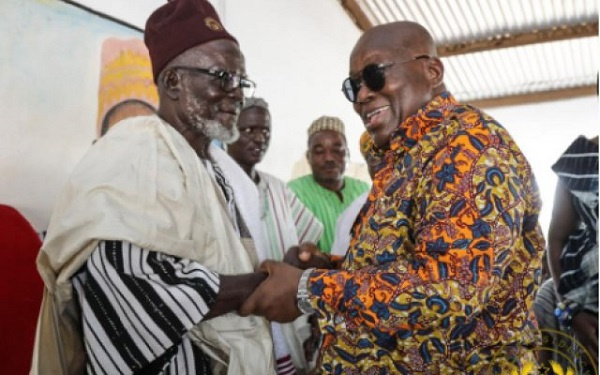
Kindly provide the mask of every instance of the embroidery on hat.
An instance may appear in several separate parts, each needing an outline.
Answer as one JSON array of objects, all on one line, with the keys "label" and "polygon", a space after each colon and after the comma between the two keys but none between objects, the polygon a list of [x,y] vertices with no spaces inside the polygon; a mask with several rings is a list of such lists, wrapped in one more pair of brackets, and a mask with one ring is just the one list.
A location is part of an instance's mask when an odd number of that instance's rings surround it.
[{"label": "embroidery on hat", "polygon": [[223,28],[219,22],[213,18],[211,17],[206,17],[204,20],[206,26],[210,29],[214,31],[219,31],[223,30]]},{"label": "embroidery on hat", "polygon": [[335,117],[325,116],[321,116],[312,123],[308,130],[308,135],[309,137],[318,132],[328,130],[334,131],[339,133],[345,136],[345,132],[344,125],[341,119]]}]

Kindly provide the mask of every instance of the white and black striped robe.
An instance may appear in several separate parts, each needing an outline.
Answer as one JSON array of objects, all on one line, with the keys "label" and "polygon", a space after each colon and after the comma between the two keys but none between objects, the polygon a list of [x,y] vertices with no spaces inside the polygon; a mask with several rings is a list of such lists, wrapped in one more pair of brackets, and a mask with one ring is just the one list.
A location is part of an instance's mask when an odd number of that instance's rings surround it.
[{"label": "white and black striped robe", "polygon": [[552,167],[561,182],[571,195],[571,201],[581,224],[577,231],[571,234],[561,254],[560,261],[560,268],[561,272],[557,291],[562,296],[579,303],[590,312],[598,314],[598,189],[599,185],[598,170],[599,166],[598,153],[598,144],[580,135],[569,147]]},{"label": "white and black striped robe", "polygon": [[219,289],[219,276],[196,262],[140,248],[127,242],[115,241],[101,241],[86,263],[72,280],[81,307],[84,343],[88,355],[87,372],[91,374],[211,374],[210,361],[191,341],[186,334],[192,327],[202,321],[216,297]]}]

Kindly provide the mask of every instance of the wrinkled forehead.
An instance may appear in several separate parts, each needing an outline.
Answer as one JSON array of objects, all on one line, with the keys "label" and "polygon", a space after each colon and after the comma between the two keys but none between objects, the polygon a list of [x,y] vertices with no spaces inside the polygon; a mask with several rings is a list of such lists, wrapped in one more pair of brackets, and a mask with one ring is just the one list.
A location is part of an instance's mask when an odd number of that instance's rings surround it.
[{"label": "wrinkled forehead", "polygon": [[271,128],[271,123],[270,112],[263,107],[257,106],[253,106],[251,107],[247,107],[242,110],[238,119],[238,128],[254,127],[259,128]]},{"label": "wrinkled forehead", "polygon": [[412,56],[412,52],[410,46],[400,40],[391,38],[377,34],[371,34],[365,33],[358,41],[351,53],[350,58],[350,71],[354,73],[370,63],[378,63],[385,61],[404,59]]},{"label": "wrinkled forehead", "polygon": [[317,147],[336,146],[346,147],[346,140],[344,136],[340,133],[332,130],[322,130],[310,136],[308,143],[310,149]]}]

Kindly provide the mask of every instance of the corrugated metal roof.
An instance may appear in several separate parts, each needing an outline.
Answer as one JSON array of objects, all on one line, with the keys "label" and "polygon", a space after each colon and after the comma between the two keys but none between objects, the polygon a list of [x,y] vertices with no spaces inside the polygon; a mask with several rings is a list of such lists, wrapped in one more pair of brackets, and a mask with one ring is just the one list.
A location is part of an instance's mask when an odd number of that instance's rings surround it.
[{"label": "corrugated metal roof", "polygon": [[[598,2],[594,0],[339,0],[363,30],[372,26],[399,20],[416,21],[429,29],[437,43],[446,68],[446,85],[462,101],[475,101],[529,96],[529,101],[538,99],[543,100],[543,94],[561,91],[565,96],[591,95],[595,93],[599,62],[598,53]],[[493,101],[488,100],[487,104],[494,105]]]},{"label": "corrugated metal roof", "polygon": [[475,100],[485,98],[491,98],[592,85],[596,84],[598,37],[583,38],[544,43],[450,56],[443,59],[446,69],[446,83],[455,95],[463,100]]},{"label": "corrugated metal roof", "polygon": [[438,43],[447,44],[468,40],[485,38],[508,33],[548,28],[559,25],[570,25],[597,22],[598,18],[598,5],[597,0],[366,0],[358,2],[373,26],[397,20],[410,20],[418,22],[429,29]]}]

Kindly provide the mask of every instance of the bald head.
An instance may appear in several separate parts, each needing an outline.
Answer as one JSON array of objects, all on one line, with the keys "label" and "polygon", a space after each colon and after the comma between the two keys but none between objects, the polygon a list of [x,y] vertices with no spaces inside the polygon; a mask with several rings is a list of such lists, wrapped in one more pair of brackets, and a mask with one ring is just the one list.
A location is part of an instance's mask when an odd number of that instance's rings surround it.
[{"label": "bald head", "polygon": [[414,22],[406,21],[400,21],[376,26],[366,31],[358,41],[352,53],[353,56],[357,51],[366,47],[370,49],[385,50],[391,51],[400,58],[410,56],[422,55],[437,56],[434,40],[428,30],[419,24]]}]

